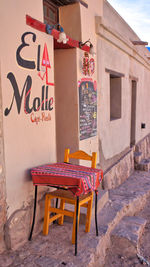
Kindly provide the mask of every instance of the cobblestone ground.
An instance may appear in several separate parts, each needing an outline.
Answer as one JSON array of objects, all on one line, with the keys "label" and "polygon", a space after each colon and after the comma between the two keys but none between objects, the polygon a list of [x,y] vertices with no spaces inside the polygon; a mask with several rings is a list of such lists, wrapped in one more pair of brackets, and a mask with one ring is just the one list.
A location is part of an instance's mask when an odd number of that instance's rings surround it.
[{"label": "cobblestone ground", "polygon": [[[76,266],[79,267],[87,267],[90,261],[90,267],[100,267],[101,258],[98,258],[97,264],[94,264],[94,254],[96,249],[99,244],[100,234],[98,238],[95,235],[95,227],[91,229],[90,233],[84,233],[84,225],[80,225],[78,243],[78,254],[76,258],[74,255],[74,245],[71,244],[72,227],[72,223],[65,222],[63,226],[60,226],[56,224],[50,226],[48,236],[43,236],[42,233],[32,239],[34,240],[27,243],[19,249],[15,251],[8,251],[0,255],[0,267],[59,267],[63,266],[72,267]],[[129,203],[133,203],[131,200],[145,199],[140,195],[145,196],[146,192],[150,192],[150,173],[142,172],[135,172],[122,186],[115,190],[111,190],[110,196],[112,203],[107,203],[99,215],[99,226],[105,225],[107,229],[111,229],[109,225],[112,220],[117,222],[116,216],[122,212],[123,207],[127,207]],[[107,251],[106,259],[104,267],[139,267],[144,265],[139,262],[136,254],[129,249],[118,254],[116,247],[112,245]],[[143,210],[138,213],[132,214],[138,216],[147,220],[146,226],[141,238],[139,253],[147,260],[150,262],[150,197],[149,197]],[[136,201],[134,203],[140,203]],[[150,194],[146,195],[150,196]]]},{"label": "cobblestone ground", "polygon": [[[130,253],[130,251],[126,252],[129,254],[127,255],[122,251],[121,255],[116,252],[116,248],[112,245],[111,249],[108,249],[107,254],[106,260],[105,267],[112,267],[110,266],[117,267],[134,267],[149,266],[145,263],[140,263],[139,259],[138,259],[136,254]],[[150,198],[148,198],[147,201],[145,208],[140,212],[137,214],[136,215],[147,220],[147,223],[145,229],[141,238],[140,245],[140,252],[139,250],[140,255],[150,263]]]},{"label": "cobblestone ground", "polygon": [[78,243],[78,255],[74,257],[74,246],[71,242],[72,234],[72,223],[65,222],[63,226],[60,226],[56,224],[50,226],[50,228],[48,236],[43,236],[42,233],[37,236],[33,238],[33,240],[28,242],[23,246],[19,249],[15,251],[8,251],[0,255],[0,267],[60,267],[65,266],[69,267],[78,266],[86,266],[85,262],[86,262],[88,257],[90,257],[90,249],[88,254],[84,255],[84,252],[82,247],[84,239],[84,244],[89,242],[90,243],[95,242],[96,238],[95,237],[95,232],[91,231],[90,233],[86,234],[84,231],[84,225],[80,225]]}]

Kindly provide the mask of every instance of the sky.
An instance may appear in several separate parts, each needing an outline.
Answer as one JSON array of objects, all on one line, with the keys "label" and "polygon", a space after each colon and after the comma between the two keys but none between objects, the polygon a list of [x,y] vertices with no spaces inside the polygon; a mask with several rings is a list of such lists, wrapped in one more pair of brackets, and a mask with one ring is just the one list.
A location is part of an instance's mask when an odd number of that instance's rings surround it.
[{"label": "sky", "polygon": [[116,10],[124,19],[131,27],[136,33],[142,41],[146,41],[149,43],[148,46],[150,46],[150,4],[150,0],[107,0]]}]

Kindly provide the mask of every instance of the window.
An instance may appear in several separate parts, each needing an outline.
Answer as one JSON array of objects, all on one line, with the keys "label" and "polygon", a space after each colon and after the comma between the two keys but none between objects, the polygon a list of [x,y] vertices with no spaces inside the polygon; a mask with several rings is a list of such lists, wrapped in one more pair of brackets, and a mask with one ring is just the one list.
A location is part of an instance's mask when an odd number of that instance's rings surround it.
[{"label": "window", "polygon": [[58,7],[54,5],[51,1],[45,0],[43,1],[44,17],[44,22],[45,24],[54,25],[58,23]]},{"label": "window", "polygon": [[110,74],[110,120],[118,119],[121,118],[121,78],[114,75]]},{"label": "window", "polygon": [[110,86],[110,120],[120,119],[121,117],[122,99],[122,77],[126,76],[122,73],[117,72],[106,68],[105,70],[108,74],[109,72]]}]

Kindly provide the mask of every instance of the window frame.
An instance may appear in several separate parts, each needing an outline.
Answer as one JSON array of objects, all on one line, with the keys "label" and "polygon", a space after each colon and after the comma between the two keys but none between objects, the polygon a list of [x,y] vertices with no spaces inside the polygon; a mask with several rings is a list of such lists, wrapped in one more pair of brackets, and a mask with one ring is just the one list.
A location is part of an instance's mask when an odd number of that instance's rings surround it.
[{"label": "window frame", "polygon": [[[105,70],[108,74],[109,72],[109,82],[110,100],[110,121],[112,121],[117,120],[122,118],[122,77],[124,77],[126,76],[122,73],[111,70],[106,68]],[[113,79],[116,79],[116,91],[113,87],[112,83]],[[117,104],[118,105],[116,105],[114,98],[116,98]],[[113,98],[112,96],[113,93]],[[119,96],[118,94],[119,92]]]},{"label": "window frame", "polygon": [[[47,0],[43,0],[43,11],[44,19],[44,23],[51,25],[55,25],[55,24],[59,23],[58,8],[58,6],[53,3],[52,2]],[[55,15],[55,20],[51,19],[48,14],[49,10],[51,10]],[[46,7],[46,16],[45,14],[44,7]]]}]

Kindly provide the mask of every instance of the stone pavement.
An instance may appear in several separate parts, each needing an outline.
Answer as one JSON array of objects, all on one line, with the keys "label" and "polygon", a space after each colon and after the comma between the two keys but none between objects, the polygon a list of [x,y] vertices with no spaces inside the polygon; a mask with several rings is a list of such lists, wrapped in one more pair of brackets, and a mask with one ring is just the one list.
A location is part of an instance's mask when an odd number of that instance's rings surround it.
[{"label": "stone pavement", "polygon": [[[43,236],[42,233],[38,236],[34,237],[32,241],[28,242],[22,247],[15,251],[8,251],[0,255],[0,267],[9,267],[7,266],[16,267],[56,267],[65,266],[69,267],[73,266],[92,267],[99,267],[104,266],[107,249],[111,247],[115,235],[115,240],[121,237],[131,242],[133,247],[135,246],[135,251],[139,245],[139,240],[145,227],[146,221],[138,216],[134,216],[137,212],[141,211],[146,204],[147,197],[150,197],[150,172],[135,171],[122,185],[115,189],[109,190],[109,197],[107,202],[104,206],[102,205],[98,213],[99,231],[99,236],[96,238],[95,231],[95,226],[93,221],[92,224],[90,233],[84,233],[84,225],[80,224],[78,238],[78,255],[74,257],[74,245],[71,244],[71,240],[72,224],[66,221],[62,227],[56,224],[50,226],[48,236]],[[129,222],[131,222],[131,228]]]}]

